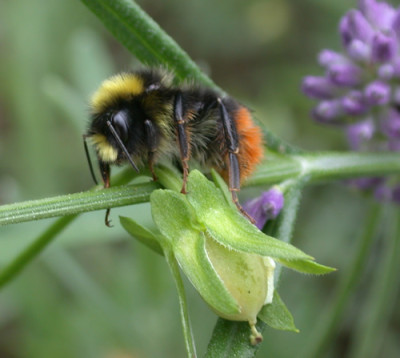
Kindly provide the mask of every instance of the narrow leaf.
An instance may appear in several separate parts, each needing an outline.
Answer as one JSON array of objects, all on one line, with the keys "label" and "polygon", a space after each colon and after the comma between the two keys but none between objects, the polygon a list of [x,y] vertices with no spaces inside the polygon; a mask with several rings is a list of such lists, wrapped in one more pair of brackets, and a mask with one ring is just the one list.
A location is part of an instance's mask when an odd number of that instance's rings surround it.
[{"label": "narrow leaf", "polygon": [[163,251],[161,246],[157,239],[157,235],[153,230],[142,225],[138,223],[134,220],[130,218],[126,217],[120,216],[120,222],[124,229],[135,238],[148,247],[159,254],[163,256]]},{"label": "narrow leaf", "polygon": [[117,39],[143,63],[149,65],[163,65],[174,70],[177,77],[181,80],[193,79],[211,87],[218,88],[197,66],[183,50],[177,45],[175,41],[160,28],[158,24],[145,13],[134,1],[122,0],[81,0],[103,23]]},{"label": "narrow leaf", "polygon": [[265,305],[258,315],[260,319],[271,327],[275,329],[288,331],[299,332],[294,323],[293,317],[284,303],[281,299],[277,291],[275,290],[272,303]]},{"label": "narrow leaf", "polygon": [[293,260],[277,259],[277,263],[278,262],[285,266],[289,268],[303,273],[319,275],[324,274],[330,273],[337,270],[335,268],[329,267],[315,262],[310,260]]}]

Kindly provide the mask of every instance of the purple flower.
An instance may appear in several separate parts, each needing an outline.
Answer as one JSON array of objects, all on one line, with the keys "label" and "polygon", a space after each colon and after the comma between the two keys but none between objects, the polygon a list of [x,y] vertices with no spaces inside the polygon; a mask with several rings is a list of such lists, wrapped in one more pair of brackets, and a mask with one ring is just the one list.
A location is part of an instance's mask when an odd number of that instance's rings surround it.
[{"label": "purple flower", "polygon": [[359,0],[359,7],[362,12],[370,23],[375,27],[381,30],[387,30],[391,28],[394,19],[396,15],[396,11],[392,6],[387,3],[383,2],[379,2],[375,0]]},{"label": "purple flower", "polygon": [[347,47],[353,40],[357,39],[367,43],[370,41],[374,34],[374,30],[371,25],[364,16],[361,11],[357,10],[350,10],[342,19],[339,25],[339,30],[341,34],[343,43]]},{"label": "purple flower", "polygon": [[336,119],[340,117],[343,113],[343,108],[340,100],[326,100],[321,102],[313,109],[312,114],[313,118],[318,122],[325,123],[333,122],[337,123]]},{"label": "purple flower", "polygon": [[345,56],[332,50],[326,49],[320,52],[318,56],[318,62],[321,66],[326,67],[330,67],[331,65],[338,64],[346,64],[350,63],[349,59]]},{"label": "purple flower", "polygon": [[319,99],[329,99],[333,97],[335,92],[335,88],[329,80],[324,77],[312,76],[308,76],[303,79],[302,88],[303,92],[308,96],[312,98]]},{"label": "purple flower", "polygon": [[347,50],[349,55],[353,60],[363,62],[368,62],[371,56],[371,47],[369,44],[362,41],[358,39],[354,39],[349,45]]},{"label": "purple flower", "polygon": [[[318,62],[325,73],[321,76],[307,76],[303,82],[303,93],[317,101],[313,108],[312,117],[320,123],[327,125],[335,125],[340,124],[343,129],[350,148],[357,151],[386,150],[400,152],[400,7],[396,9],[386,1],[372,0],[358,0],[358,9],[352,9],[343,16],[339,24],[339,32],[342,42],[342,52],[324,48],[318,55]],[[387,180],[380,178],[358,178],[350,182],[356,187],[374,194],[377,199],[388,198],[400,204],[400,186],[395,179]]]},{"label": "purple flower", "polygon": [[371,56],[373,62],[377,63],[388,62],[393,60],[397,53],[398,46],[396,37],[395,37],[393,32],[390,34],[377,33],[374,37],[372,41],[372,52]]},{"label": "purple flower", "polygon": [[269,190],[261,194],[261,196],[251,200],[244,204],[244,208],[247,213],[255,220],[257,226],[260,230],[264,227],[265,223],[269,220],[274,219],[278,216],[284,204],[284,198],[283,193],[276,187],[274,187]]},{"label": "purple flower", "polygon": [[341,102],[343,108],[346,113],[346,114],[353,115],[359,115],[364,113],[367,111],[368,107],[366,103],[362,92],[358,91],[352,91],[347,94],[347,95],[343,97]]},{"label": "purple flower", "polygon": [[334,64],[328,68],[328,78],[335,84],[339,86],[345,86],[349,87],[357,85],[361,83],[361,79],[362,73],[361,69],[359,67],[349,63],[350,64]]},{"label": "purple flower", "polygon": [[368,84],[364,91],[365,98],[368,104],[372,105],[370,106],[377,105],[383,105],[388,103],[390,99],[391,90],[390,85],[382,81],[375,81],[369,84]]}]

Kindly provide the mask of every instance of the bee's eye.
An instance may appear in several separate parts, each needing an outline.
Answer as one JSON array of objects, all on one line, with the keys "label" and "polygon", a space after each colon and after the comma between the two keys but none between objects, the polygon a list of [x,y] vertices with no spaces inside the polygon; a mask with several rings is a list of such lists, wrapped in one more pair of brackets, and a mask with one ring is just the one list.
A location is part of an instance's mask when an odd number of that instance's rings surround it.
[{"label": "bee's eye", "polygon": [[126,112],[124,111],[119,111],[113,116],[112,117],[111,122],[115,130],[120,138],[123,142],[126,142],[128,138],[128,116]]}]

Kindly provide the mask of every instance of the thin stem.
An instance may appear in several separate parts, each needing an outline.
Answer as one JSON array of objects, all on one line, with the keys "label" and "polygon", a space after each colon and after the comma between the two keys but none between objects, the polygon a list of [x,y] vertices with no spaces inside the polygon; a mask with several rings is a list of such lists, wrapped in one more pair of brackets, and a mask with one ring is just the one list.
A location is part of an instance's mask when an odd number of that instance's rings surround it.
[{"label": "thin stem", "polygon": [[[249,179],[246,185],[264,185],[302,177],[308,177],[315,182],[331,179],[345,178],[366,175],[379,175],[400,173],[400,162],[398,153],[326,153],[287,156],[269,157],[253,177]],[[29,221],[102,209],[147,202],[152,191],[160,187],[156,182],[119,187],[113,187],[105,190],[91,191],[20,203],[0,206],[0,225],[12,224]]]},{"label": "thin stem", "polygon": [[164,254],[170,269],[175,282],[178,293],[181,319],[185,342],[186,349],[188,354],[188,357],[192,358],[196,358],[196,350],[192,331],[189,317],[187,304],[186,295],[183,283],[178,264],[173,254],[172,250],[168,249],[164,249]]},{"label": "thin stem", "polygon": [[6,205],[0,207],[0,225],[14,224],[23,222],[74,214],[134,204],[148,202],[152,191],[160,187],[158,184],[153,182],[148,183],[114,187],[107,189],[71,194],[43,199],[24,202]]},{"label": "thin stem", "polygon": [[396,300],[399,290],[400,252],[400,216],[397,209],[396,215],[393,215],[389,226],[392,230],[387,234],[385,242],[385,248],[382,253],[380,262],[375,271],[375,277],[373,278],[371,292],[365,306],[362,311],[361,317],[355,337],[353,345],[349,356],[356,358],[372,358],[378,356],[378,350],[381,346],[382,341],[392,312],[396,306]]},{"label": "thin stem", "polygon": [[379,176],[400,173],[400,158],[399,153],[388,152],[374,153],[367,153],[345,152],[341,153],[331,152],[320,152],[318,153],[308,153],[292,155],[283,155],[267,154],[266,159],[259,167],[255,174],[246,182],[245,186],[264,185],[274,183],[302,176],[309,176],[311,181],[317,182],[327,180],[333,180],[364,176]]},{"label": "thin stem", "polygon": [[310,338],[308,343],[304,345],[306,349],[301,356],[305,358],[318,357],[323,356],[323,352],[331,341],[343,316],[344,311],[351,295],[356,288],[359,282],[366,264],[373,243],[379,229],[382,216],[382,206],[374,202],[370,208],[365,221],[366,225],[358,241],[358,246],[355,251],[356,255],[351,267],[346,272],[348,273],[343,278],[339,285],[336,296],[333,302],[329,307],[325,316],[313,330],[314,332]]}]

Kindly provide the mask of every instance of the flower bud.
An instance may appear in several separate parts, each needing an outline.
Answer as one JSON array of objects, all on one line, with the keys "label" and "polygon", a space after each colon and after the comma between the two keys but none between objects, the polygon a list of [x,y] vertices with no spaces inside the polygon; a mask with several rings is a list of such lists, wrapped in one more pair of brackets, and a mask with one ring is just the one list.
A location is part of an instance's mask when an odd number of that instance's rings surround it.
[{"label": "flower bud", "polygon": [[277,187],[273,187],[268,191],[264,192],[258,197],[244,204],[244,208],[247,213],[255,220],[257,227],[261,230],[264,226],[267,220],[274,219],[277,217],[283,206],[284,202],[284,197],[282,192]]},{"label": "flower bud", "polygon": [[377,33],[374,37],[372,41],[372,50],[371,57],[373,62],[377,63],[388,62],[393,60],[397,52],[398,47],[396,38],[393,33],[387,35],[382,33]]},{"label": "flower bud", "polygon": [[362,12],[365,16],[368,21],[375,27],[381,30],[386,30],[390,29],[392,23],[396,13],[393,7],[387,3],[383,2],[378,2],[375,0],[359,0],[359,7]]},{"label": "flower bud", "polygon": [[350,10],[342,19],[339,26],[339,30],[342,37],[343,42],[346,47],[355,39],[357,39],[367,43],[370,41],[373,36],[374,32],[373,28],[364,16],[361,11],[357,10]]},{"label": "flower bud", "polygon": [[324,77],[314,76],[308,76],[303,79],[302,88],[303,92],[308,96],[312,98],[319,99],[328,99],[332,98],[335,92],[335,88],[332,84],[328,79]]},{"label": "flower bud", "polygon": [[253,330],[252,343],[258,343],[263,338],[255,329],[258,313],[265,304],[271,303],[274,289],[273,276],[274,278],[275,261],[268,257],[264,257],[254,254],[249,254],[229,249],[218,243],[208,236],[206,242],[206,248],[207,254],[215,271],[222,280],[229,293],[237,302],[240,308],[240,312],[236,314],[228,314],[216,311],[217,314],[223,318],[236,321],[248,321]]},{"label": "flower bud", "polygon": [[370,84],[366,86],[365,91],[364,89],[365,98],[368,104],[372,106],[375,105],[383,105],[388,103],[390,99],[391,90],[390,86],[386,83],[378,80],[378,81],[371,82]]},{"label": "flower bud", "polygon": [[369,61],[371,54],[371,49],[370,45],[358,39],[353,39],[355,40],[352,40],[347,49],[347,51],[349,55],[352,59],[356,61],[367,62]]},{"label": "flower bud", "polygon": [[318,62],[321,66],[325,67],[329,67],[334,64],[346,64],[350,63],[349,59],[345,57],[345,56],[334,51],[332,50],[326,49],[321,51],[318,55]]},{"label": "flower bud", "polygon": [[368,107],[365,102],[362,92],[358,91],[352,91],[342,98],[342,106],[345,112],[350,115],[359,115],[365,113],[368,108]]},{"label": "flower bud", "polygon": [[349,87],[357,85],[361,83],[362,75],[361,69],[357,66],[352,64],[334,64],[328,68],[328,77],[335,85],[345,87]]},{"label": "flower bud", "polygon": [[340,100],[329,100],[331,101],[326,100],[321,102],[313,109],[312,114],[313,118],[317,121],[323,123],[333,123],[339,117],[343,114],[343,110],[342,105]]}]

